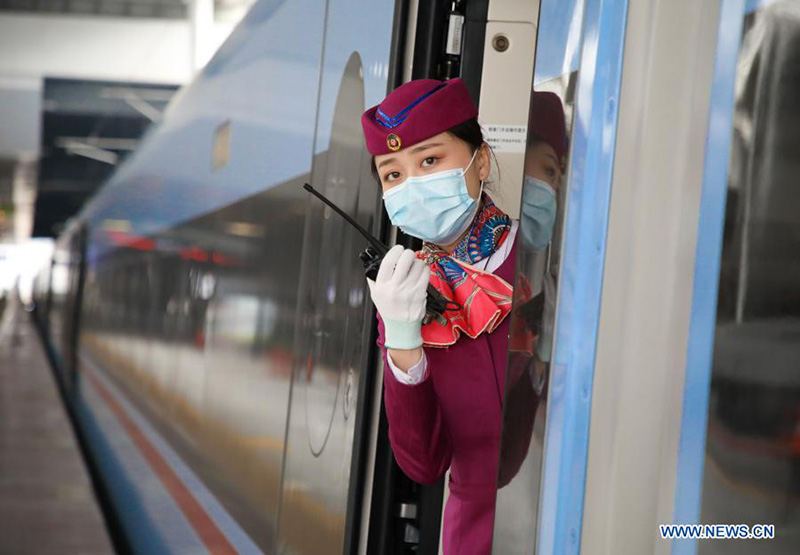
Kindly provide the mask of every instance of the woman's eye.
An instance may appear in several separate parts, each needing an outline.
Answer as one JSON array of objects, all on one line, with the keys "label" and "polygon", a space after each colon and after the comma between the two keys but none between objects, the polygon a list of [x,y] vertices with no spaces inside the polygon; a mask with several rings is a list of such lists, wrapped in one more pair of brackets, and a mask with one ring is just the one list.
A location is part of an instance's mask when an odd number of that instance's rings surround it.
[{"label": "woman's eye", "polygon": [[394,172],[390,172],[385,175],[384,177],[384,181],[389,182],[396,180],[400,176],[399,172],[395,171]]},{"label": "woman's eye", "polygon": [[551,178],[555,178],[556,177],[556,173],[555,169],[551,168],[547,168],[546,170],[546,174]]},{"label": "woman's eye", "polygon": [[424,167],[429,167],[433,165],[436,162],[437,158],[432,156],[428,157],[423,160],[422,165]]}]

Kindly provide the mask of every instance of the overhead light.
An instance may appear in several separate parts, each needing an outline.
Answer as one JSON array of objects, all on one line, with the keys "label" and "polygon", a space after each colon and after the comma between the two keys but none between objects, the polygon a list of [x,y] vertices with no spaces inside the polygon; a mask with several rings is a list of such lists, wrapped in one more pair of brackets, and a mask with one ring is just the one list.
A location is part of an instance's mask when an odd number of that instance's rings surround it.
[{"label": "overhead light", "polygon": [[134,96],[147,101],[168,102],[176,92],[170,89],[149,88],[137,87],[136,88],[116,86],[110,86],[101,88],[100,94],[101,98],[118,99],[126,99]]},{"label": "overhead light", "polygon": [[95,148],[107,150],[125,150],[132,151],[136,149],[139,143],[139,139],[125,138],[99,137],[87,137],[63,136],[56,138],[55,142],[56,146],[67,149],[70,148],[80,148],[88,146]]},{"label": "overhead light", "polygon": [[81,156],[112,165],[116,164],[119,158],[117,154],[108,150],[104,150],[89,144],[81,143],[76,141],[66,143],[63,147],[68,153]]},{"label": "overhead light", "polygon": [[162,112],[147,101],[168,102],[172,97],[175,91],[169,90],[122,87],[104,87],[100,93],[101,98],[116,99],[122,100],[132,108],[137,111],[145,117],[155,122],[161,120],[162,116]]}]

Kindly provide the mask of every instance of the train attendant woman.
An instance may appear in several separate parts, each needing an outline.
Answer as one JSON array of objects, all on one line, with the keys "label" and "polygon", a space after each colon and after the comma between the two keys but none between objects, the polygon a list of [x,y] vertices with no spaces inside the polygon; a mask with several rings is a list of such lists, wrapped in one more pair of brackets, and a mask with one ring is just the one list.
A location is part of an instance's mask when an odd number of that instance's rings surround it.
[{"label": "train attendant woman", "polygon": [[[383,191],[384,204],[393,224],[424,242],[419,253],[395,245],[384,258],[374,282],[369,282],[372,299],[379,314],[379,340],[385,362],[384,390],[390,441],[399,465],[410,478],[421,483],[434,483],[450,468],[450,495],[444,511],[443,547],[446,554],[489,554],[491,550],[503,397],[518,224],[495,205],[484,187],[491,168],[490,150],[477,123],[477,110],[462,80],[417,80],[404,84],[362,115],[363,132]],[[423,324],[427,286],[430,281],[443,296],[460,304],[461,309],[445,311],[445,317]]]},{"label": "train attendant woman", "polygon": [[563,217],[563,206],[559,206],[558,199],[565,197],[562,185],[568,147],[564,110],[560,98],[555,93],[533,91],[531,98],[531,105],[523,184],[521,238],[526,248],[526,259],[521,265],[526,268],[525,273],[533,279],[533,283],[526,284],[535,295],[542,294],[543,316],[535,327],[539,328],[535,348],[539,362],[548,362],[551,354],[556,292],[555,280],[557,275],[560,252],[560,225],[555,224],[560,213]]}]

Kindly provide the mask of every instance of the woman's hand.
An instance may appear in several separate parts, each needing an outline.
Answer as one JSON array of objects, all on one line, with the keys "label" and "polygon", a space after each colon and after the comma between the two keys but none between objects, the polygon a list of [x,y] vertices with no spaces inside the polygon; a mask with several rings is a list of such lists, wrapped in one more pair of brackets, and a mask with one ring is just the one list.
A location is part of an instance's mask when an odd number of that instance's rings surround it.
[{"label": "woman's hand", "polygon": [[421,327],[426,305],[426,294],[431,271],[423,261],[416,259],[414,251],[395,245],[383,258],[375,280],[367,279],[372,299],[385,324],[385,346],[390,349],[414,351],[422,346]]}]

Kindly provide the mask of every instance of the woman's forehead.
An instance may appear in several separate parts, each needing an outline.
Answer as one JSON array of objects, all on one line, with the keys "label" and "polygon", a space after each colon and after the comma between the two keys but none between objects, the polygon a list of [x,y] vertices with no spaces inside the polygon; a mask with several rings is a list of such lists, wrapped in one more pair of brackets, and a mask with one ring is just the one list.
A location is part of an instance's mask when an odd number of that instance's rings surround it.
[{"label": "woman's forehead", "polygon": [[548,143],[544,141],[540,141],[528,147],[527,152],[527,157],[540,160],[551,159],[554,163],[558,164],[558,160],[555,149]]},{"label": "woman's forehead", "polygon": [[457,148],[460,141],[447,132],[443,132],[415,144],[407,147],[397,152],[377,155],[375,157],[375,162],[377,166],[383,165],[397,161],[401,161],[436,147],[453,148]]}]

